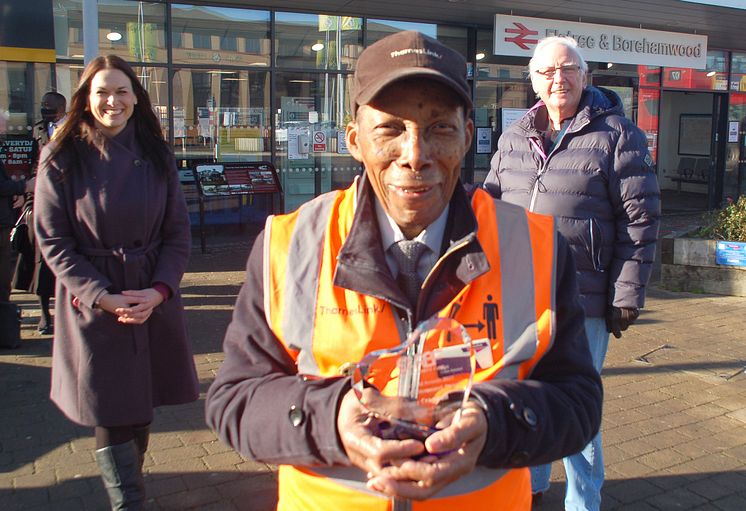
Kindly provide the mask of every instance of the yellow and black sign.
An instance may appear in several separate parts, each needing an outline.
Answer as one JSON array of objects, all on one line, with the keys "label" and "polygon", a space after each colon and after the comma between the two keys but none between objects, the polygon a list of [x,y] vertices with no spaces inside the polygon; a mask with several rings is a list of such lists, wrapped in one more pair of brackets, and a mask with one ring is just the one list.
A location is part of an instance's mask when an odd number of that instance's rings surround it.
[{"label": "yellow and black sign", "polygon": [[28,62],[55,62],[55,44],[52,0],[3,0],[3,15],[0,19],[0,60]]}]

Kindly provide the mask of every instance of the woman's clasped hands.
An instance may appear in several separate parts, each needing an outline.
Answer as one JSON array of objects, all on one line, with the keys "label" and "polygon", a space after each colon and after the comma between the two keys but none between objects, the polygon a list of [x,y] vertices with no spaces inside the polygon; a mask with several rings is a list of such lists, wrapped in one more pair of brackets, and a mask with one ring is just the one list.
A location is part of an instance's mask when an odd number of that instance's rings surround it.
[{"label": "woman's clasped hands", "polygon": [[100,308],[117,316],[117,321],[126,324],[142,324],[149,319],[154,309],[164,301],[164,297],[160,292],[153,288],[147,288],[139,290],[125,290],[118,294],[104,294],[99,300],[98,305]]}]

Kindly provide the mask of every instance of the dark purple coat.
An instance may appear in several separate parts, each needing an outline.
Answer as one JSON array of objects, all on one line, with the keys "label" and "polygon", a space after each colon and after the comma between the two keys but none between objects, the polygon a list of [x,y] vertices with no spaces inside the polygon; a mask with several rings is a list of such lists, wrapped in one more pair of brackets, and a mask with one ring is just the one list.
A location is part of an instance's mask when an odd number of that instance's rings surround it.
[{"label": "dark purple coat", "polygon": [[[94,148],[80,144],[74,172],[61,154],[52,162],[45,162],[51,146],[44,147],[37,180],[34,207],[36,232],[42,253],[57,279],[51,398],[70,419],[79,424],[91,426],[117,426],[147,423],[153,419],[153,408],[160,405],[185,403],[198,399],[198,383],[191,350],[188,342],[179,285],[185,271],[191,246],[189,218],[174,164],[165,177],[155,172],[135,138],[133,122],[110,141],[108,161]],[[144,325],[125,325],[117,322],[115,315],[92,306],[106,289],[111,293],[151,287],[155,282],[162,282],[170,288],[173,297],[157,308]],[[80,301],[79,309],[72,305],[75,295]]]}]

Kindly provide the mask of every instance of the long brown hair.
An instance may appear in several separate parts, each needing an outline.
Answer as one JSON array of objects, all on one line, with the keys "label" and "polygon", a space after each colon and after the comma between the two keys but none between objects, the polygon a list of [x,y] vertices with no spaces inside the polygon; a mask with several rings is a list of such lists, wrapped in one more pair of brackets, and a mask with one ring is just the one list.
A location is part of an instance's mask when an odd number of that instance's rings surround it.
[{"label": "long brown hair", "polygon": [[137,99],[132,115],[128,122],[135,122],[135,134],[147,158],[153,163],[157,172],[164,175],[168,172],[168,165],[171,165],[170,149],[163,136],[159,122],[153,111],[149,96],[133,70],[127,62],[115,55],[107,55],[94,58],[84,69],[77,89],[73,94],[65,122],[54,138],[57,143],[50,153],[49,160],[53,159],[59,154],[74,154],[76,141],[82,141],[97,148],[102,154],[107,154],[107,139],[96,127],[94,119],[89,107],[89,99],[92,79],[100,71],[106,69],[116,69],[121,71],[130,79],[133,91]]}]

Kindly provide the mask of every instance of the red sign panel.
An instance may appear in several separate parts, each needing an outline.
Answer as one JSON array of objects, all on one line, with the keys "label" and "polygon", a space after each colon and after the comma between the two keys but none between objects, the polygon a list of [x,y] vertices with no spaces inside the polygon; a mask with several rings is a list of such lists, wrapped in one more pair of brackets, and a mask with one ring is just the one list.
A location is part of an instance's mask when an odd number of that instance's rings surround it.
[{"label": "red sign panel", "polygon": [[10,139],[2,142],[2,147],[0,151],[0,160],[2,160],[6,172],[9,176],[14,175],[30,175],[35,169],[32,168],[34,156],[34,141],[29,139]]}]

